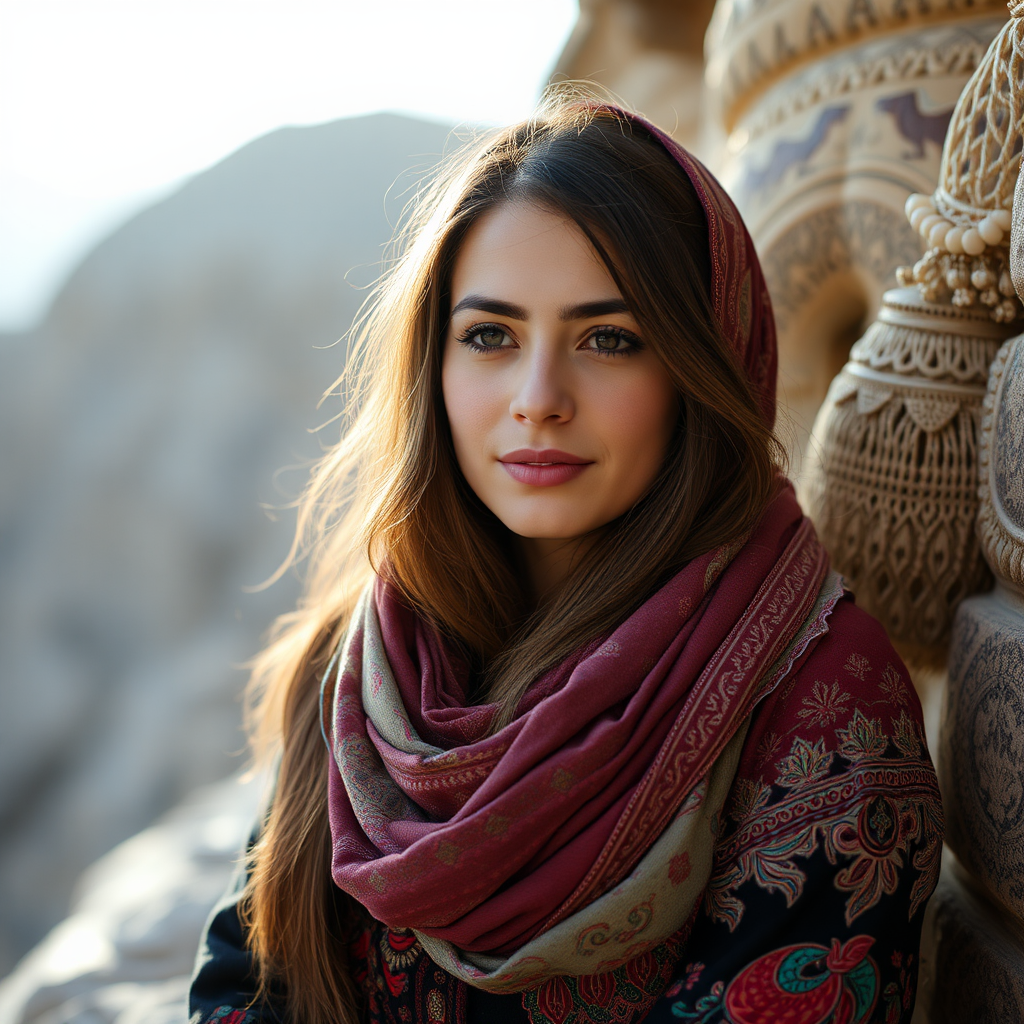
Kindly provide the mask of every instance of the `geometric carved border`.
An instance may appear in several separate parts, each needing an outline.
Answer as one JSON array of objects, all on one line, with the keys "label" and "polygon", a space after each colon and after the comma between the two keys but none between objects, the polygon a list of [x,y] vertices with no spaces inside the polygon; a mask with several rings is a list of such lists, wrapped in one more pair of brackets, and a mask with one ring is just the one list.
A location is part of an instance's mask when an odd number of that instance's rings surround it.
[{"label": "geometric carved border", "polygon": [[872,277],[881,289],[895,284],[895,268],[904,263],[914,264],[921,256],[921,243],[904,217],[887,206],[861,199],[851,199],[814,211],[788,228],[763,252],[763,266],[779,329],[783,331],[830,276],[855,269]]},{"label": "geometric carved border", "polygon": [[[986,558],[996,575],[1020,589],[1024,589],[1024,523],[1015,522],[1003,506],[1000,495],[1006,491],[1007,481],[1000,478],[1006,461],[1011,461],[1017,487],[1024,478],[1024,436],[1017,436],[1018,430],[1003,431],[998,428],[1006,423],[1006,414],[1013,412],[1024,418],[1024,409],[1004,409],[1004,390],[1008,381],[1017,392],[1024,391],[1024,336],[1008,340],[998,352],[991,366],[986,397],[984,401],[979,448],[979,489],[980,507],[977,525],[980,542]],[[1015,404],[1021,400],[1017,393]]]}]

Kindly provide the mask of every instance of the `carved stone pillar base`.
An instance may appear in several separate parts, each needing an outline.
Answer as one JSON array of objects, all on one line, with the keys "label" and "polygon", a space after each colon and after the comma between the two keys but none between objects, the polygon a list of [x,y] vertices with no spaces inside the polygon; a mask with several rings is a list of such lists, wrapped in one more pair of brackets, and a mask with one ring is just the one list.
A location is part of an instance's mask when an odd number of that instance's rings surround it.
[{"label": "carved stone pillar base", "polygon": [[979,452],[979,542],[998,582],[993,592],[962,602],[954,621],[946,703],[941,729],[938,764],[945,808],[947,841],[954,854],[932,903],[935,990],[928,1001],[931,1024],[1024,1021],[1024,336],[1007,342],[993,361],[984,407]]},{"label": "carved stone pillar base", "polygon": [[[926,940],[931,949],[922,951],[922,990],[919,1008],[924,1007],[928,1024],[1003,1024],[1024,1020],[1024,938],[1005,914],[999,912],[975,890],[955,858],[946,849],[939,884],[931,900],[925,926]],[[930,954],[927,969],[924,958],[926,951]]]}]

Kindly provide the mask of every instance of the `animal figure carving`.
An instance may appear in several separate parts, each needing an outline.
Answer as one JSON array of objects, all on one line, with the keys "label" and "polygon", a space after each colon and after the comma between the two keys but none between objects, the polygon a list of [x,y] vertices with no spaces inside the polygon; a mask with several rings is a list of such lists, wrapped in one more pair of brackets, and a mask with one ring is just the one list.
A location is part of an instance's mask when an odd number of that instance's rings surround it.
[{"label": "animal figure carving", "polygon": [[790,169],[803,165],[812,158],[824,143],[831,127],[846,120],[850,112],[849,106],[826,107],[820,114],[807,137],[797,140],[786,139],[776,143],[767,164],[758,170],[751,169],[744,178],[743,189],[749,193],[778,184]]},{"label": "animal figure carving", "polygon": [[923,246],[902,214],[908,192],[930,192],[937,181],[941,148],[952,107],[1007,15],[1003,0],[913,0],[719,0],[706,38],[708,111],[725,141],[715,168],[741,209],[761,253],[779,329],[780,397],[790,417],[787,439],[797,474],[816,413],[834,376],[845,363],[851,346],[878,310],[882,293],[895,284],[896,267],[917,262]]},{"label": "animal figure carving", "polygon": [[902,93],[879,100],[876,104],[877,109],[883,112],[892,114],[900,135],[915,146],[914,152],[907,155],[908,159],[925,157],[925,141],[931,141],[941,150],[952,114],[952,107],[937,114],[923,114],[918,105],[918,95],[915,91]]}]

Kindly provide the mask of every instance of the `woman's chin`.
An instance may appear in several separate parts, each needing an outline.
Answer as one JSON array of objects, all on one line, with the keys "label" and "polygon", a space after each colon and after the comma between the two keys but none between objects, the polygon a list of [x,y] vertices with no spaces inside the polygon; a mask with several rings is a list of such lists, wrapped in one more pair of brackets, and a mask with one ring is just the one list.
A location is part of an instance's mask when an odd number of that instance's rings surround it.
[{"label": "woman's chin", "polygon": [[507,518],[499,516],[512,533],[524,540],[553,545],[571,542],[585,536],[597,527],[592,517],[557,517],[543,518],[511,516]]}]

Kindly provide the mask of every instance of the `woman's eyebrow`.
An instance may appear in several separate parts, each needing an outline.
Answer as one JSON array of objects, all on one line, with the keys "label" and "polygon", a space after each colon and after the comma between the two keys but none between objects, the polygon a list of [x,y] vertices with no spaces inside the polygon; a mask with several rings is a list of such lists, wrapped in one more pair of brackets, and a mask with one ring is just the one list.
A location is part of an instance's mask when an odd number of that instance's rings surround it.
[{"label": "woman's eyebrow", "polygon": [[477,310],[522,321],[529,320],[528,313],[523,307],[513,303],[480,295],[473,294],[465,297],[452,308],[451,316],[453,317],[462,310],[469,309]]},{"label": "woman's eyebrow", "polygon": [[[471,294],[459,301],[452,309],[451,317],[466,309],[481,311],[521,321],[529,320],[529,313],[524,307],[507,301],[475,294]],[[590,318],[617,313],[629,313],[629,307],[623,298],[617,297],[576,304],[565,305],[559,311],[559,319],[565,322]]]},{"label": "woman's eyebrow", "polygon": [[621,298],[611,298],[607,299],[563,306],[558,313],[561,321],[569,321],[585,319],[617,313],[629,313],[628,304]]}]

